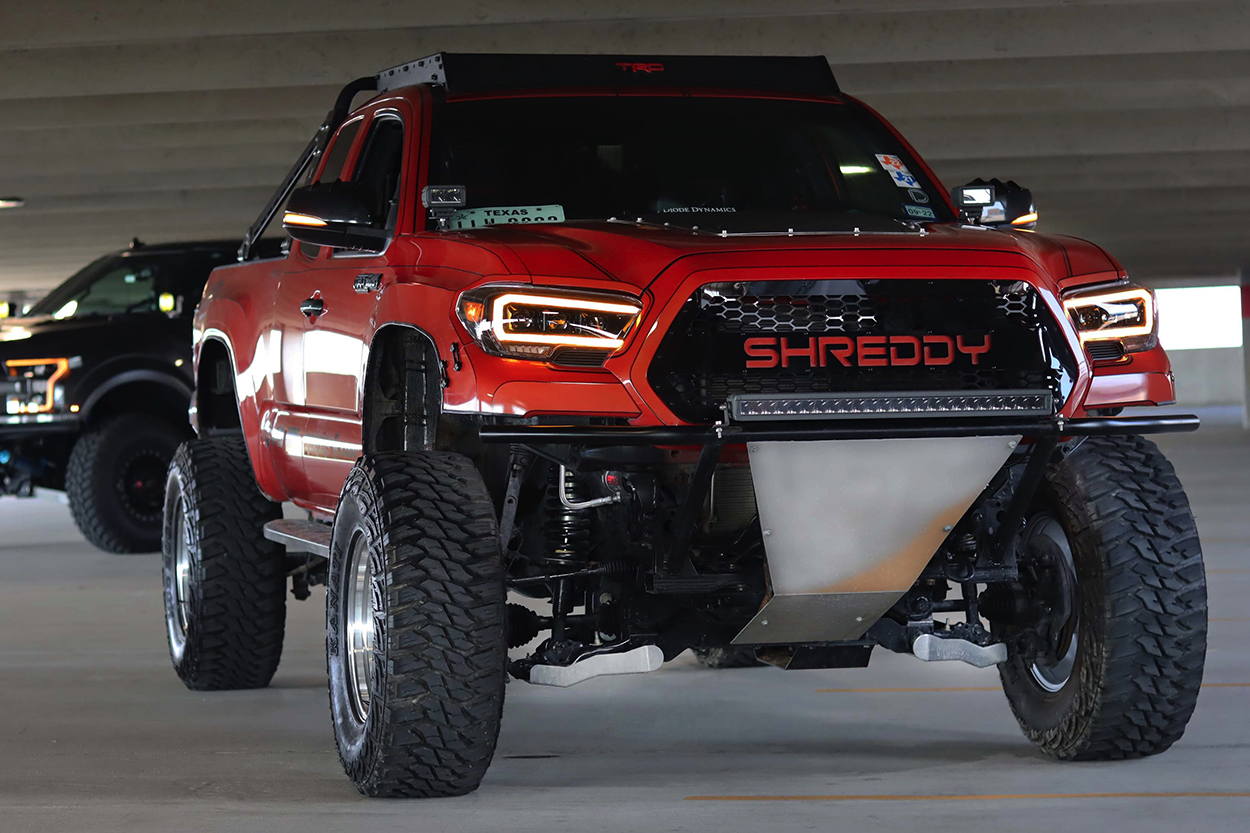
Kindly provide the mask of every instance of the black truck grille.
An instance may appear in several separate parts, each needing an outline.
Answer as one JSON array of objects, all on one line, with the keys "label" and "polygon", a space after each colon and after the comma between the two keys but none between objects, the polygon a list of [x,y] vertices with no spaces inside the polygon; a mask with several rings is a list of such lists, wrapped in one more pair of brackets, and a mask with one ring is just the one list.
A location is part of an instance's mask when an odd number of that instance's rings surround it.
[{"label": "black truck grille", "polygon": [[648,370],[648,382],[674,414],[688,422],[709,422],[721,417],[725,399],[734,393],[797,394],[843,391],[962,391],[1051,389],[1057,409],[1065,401],[1076,375],[1076,364],[1053,317],[1031,285],[1012,281],[899,279],[871,281],[844,280],[731,282],[702,285],[685,303],[661,343]]}]

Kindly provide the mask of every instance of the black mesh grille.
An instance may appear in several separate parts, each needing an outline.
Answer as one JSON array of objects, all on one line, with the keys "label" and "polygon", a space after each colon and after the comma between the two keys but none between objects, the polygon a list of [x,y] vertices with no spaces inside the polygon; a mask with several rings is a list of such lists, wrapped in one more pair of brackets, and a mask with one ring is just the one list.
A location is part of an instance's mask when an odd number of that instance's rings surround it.
[{"label": "black mesh grille", "polygon": [[[779,281],[708,284],[691,295],[665,336],[648,371],[648,381],[675,414],[688,422],[706,422],[719,418],[725,398],[734,393],[812,393],[838,391],[967,390],[1052,389],[1058,406],[1065,400],[1075,376],[1075,363],[1053,318],[1031,285],[1008,281],[839,280],[833,281]],[[824,337],[835,337],[839,345],[858,344],[862,336],[873,344],[864,355],[896,357],[900,363],[872,366],[860,364],[858,353],[848,358],[849,367],[822,350],[824,366],[813,367],[801,350]],[[991,348],[973,362],[971,354],[954,349],[951,363],[902,365],[918,354],[914,346],[925,338],[963,339],[976,346],[990,338]],[[753,343],[756,358],[787,347],[789,366],[749,367],[747,348]],[[942,345],[933,345],[934,356],[945,356]]]}]

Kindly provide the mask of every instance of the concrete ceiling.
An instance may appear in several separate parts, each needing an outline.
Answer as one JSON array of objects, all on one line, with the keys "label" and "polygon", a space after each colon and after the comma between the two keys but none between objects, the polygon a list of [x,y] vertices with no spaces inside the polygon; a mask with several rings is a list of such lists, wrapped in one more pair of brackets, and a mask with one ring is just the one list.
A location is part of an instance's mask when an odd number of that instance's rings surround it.
[{"label": "concrete ceiling", "polygon": [[889,117],[931,162],[949,187],[979,175],[1012,178],[1034,189],[1044,229],[1088,237],[1106,246],[1138,275],[1230,274],[1250,262],[1250,2],[1243,0],[1107,0],[633,0],[626,2],[471,0],[435,3],[418,0],[234,0],[0,3],[0,194],[26,197],[25,208],[0,211],[0,290],[48,289],[88,260],[137,236],[149,241],[241,235],[347,80],[435,51],[782,54],[826,54],[842,86]]}]

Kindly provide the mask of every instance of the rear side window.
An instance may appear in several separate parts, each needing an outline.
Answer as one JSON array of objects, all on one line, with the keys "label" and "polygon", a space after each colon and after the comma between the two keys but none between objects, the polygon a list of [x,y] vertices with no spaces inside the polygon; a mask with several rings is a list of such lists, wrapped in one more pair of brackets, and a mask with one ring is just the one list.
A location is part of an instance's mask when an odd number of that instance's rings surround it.
[{"label": "rear side window", "polygon": [[398,204],[398,190],[402,169],[404,138],[403,124],[399,119],[385,117],[375,120],[367,136],[352,179],[356,186],[356,193],[363,201],[370,214],[373,228],[394,229]]},{"label": "rear side window", "polygon": [[74,275],[32,308],[30,315],[49,315],[59,319],[97,315],[118,315],[156,313],[189,315],[199,300],[211,270],[232,260],[230,251],[192,251],[118,255],[100,259]]}]

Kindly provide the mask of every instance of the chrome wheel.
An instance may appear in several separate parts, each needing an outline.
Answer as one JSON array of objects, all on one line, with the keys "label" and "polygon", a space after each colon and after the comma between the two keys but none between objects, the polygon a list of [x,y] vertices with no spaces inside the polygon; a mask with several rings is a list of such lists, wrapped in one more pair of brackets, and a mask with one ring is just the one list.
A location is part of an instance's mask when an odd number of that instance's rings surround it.
[{"label": "chrome wheel", "polygon": [[365,536],[359,533],[352,545],[345,577],[346,592],[344,600],[346,627],[346,646],[349,695],[356,718],[363,723],[368,717],[372,691],[375,638],[375,606],[373,600],[373,585],[368,548]]},{"label": "chrome wheel", "polygon": [[191,613],[192,579],[192,568],[191,537],[180,488],[174,489],[175,479],[171,478],[171,485],[165,523],[165,572],[166,578],[165,601],[165,617],[172,659],[176,663],[181,662],[186,650]]},{"label": "chrome wheel", "polygon": [[1075,663],[1079,641],[1080,600],[1071,544],[1060,522],[1048,513],[1039,513],[1030,520],[1023,537],[1026,548],[1030,543],[1041,542],[1052,556],[1040,565],[1039,575],[1045,576],[1048,638],[1045,650],[1038,656],[1030,667],[1031,676],[1040,688],[1052,693],[1060,691],[1070,679]]},{"label": "chrome wheel", "polygon": [[186,517],[180,500],[175,510],[174,526],[175,542],[174,586],[175,606],[175,624],[184,641],[189,621],[191,559]]}]

